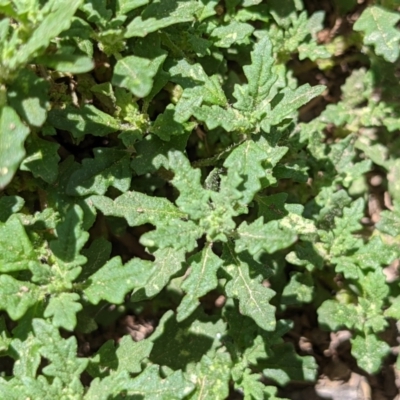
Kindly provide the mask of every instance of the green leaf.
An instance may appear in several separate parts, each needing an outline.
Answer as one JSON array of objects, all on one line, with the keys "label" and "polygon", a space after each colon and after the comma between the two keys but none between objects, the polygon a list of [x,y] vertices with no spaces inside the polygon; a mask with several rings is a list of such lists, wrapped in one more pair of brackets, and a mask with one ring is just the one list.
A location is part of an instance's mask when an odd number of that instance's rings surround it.
[{"label": "green leaf", "polygon": [[184,218],[187,216],[166,199],[150,196],[137,192],[127,192],[113,200],[103,196],[92,196],[91,200],[96,208],[97,208],[105,215],[124,217],[130,226],[138,226],[146,223],[150,223],[156,226],[161,226],[170,220],[175,219]]},{"label": "green leaf", "polygon": [[212,245],[208,244],[203,250],[189,259],[190,273],[181,286],[181,287],[186,293],[181,302],[177,310],[177,320],[178,322],[183,320],[193,313],[193,311],[199,306],[199,298],[205,295],[213,289],[217,287],[218,283],[217,276],[217,271],[222,264],[222,260],[212,252]]},{"label": "green leaf", "polygon": [[224,162],[225,167],[234,169],[238,171],[240,176],[244,179],[241,185],[242,202],[247,205],[252,201],[253,197],[261,188],[261,179],[266,177],[266,170],[263,166],[263,162],[267,160],[269,155],[265,150],[252,140],[248,140],[243,143],[234,149]]},{"label": "green leaf", "polygon": [[51,297],[44,314],[44,317],[52,317],[52,324],[57,327],[61,327],[69,331],[73,331],[77,324],[76,314],[82,309],[82,305],[78,301],[80,297],[75,293],[62,293]]},{"label": "green leaf", "polygon": [[[0,198],[0,222],[6,222],[7,220],[12,214],[16,213],[21,210],[25,203],[24,199],[18,196],[3,196],[1,197]],[[0,223],[0,230],[2,225]],[[1,234],[0,233],[0,238],[1,238]],[[1,239],[0,240],[1,243]]]},{"label": "green leaf", "polygon": [[229,393],[229,386],[231,362],[229,354],[224,352],[217,352],[213,358],[204,355],[199,363],[191,370],[187,372],[187,377],[195,386],[195,390],[188,398],[192,400],[206,400],[208,399],[223,400],[227,398]]},{"label": "green leaf", "polygon": [[[43,373],[48,376],[59,378],[64,384],[74,388],[73,379],[78,378],[85,369],[88,363],[88,359],[77,357],[77,345],[76,338],[73,336],[65,340],[60,335],[58,329],[53,326],[49,323],[41,319],[34,319],[32,323],[34,332],[36,337],[41,344],[40,352],[42,356],[46,358],[50,364],[43,368]],[[79,382],[78,387],[83,388]]]},{"label": "green leaf", "polygon": [[148,340],[142,340],[138,342],[133,341],[130,335],[125,335],[120,341],[118,346],[116,347],[113,340],[110,340],[103,344],[95,356],[91,357],[89,365],[87,369],[91,376],[103,378],[108,375],[112,371],[120,372],[127,371],[131,373],[138,373],[142,371],[142,363],[144,359],[148,357],[153,346],[152,342]]},{"label": "green leaf", "polygon": [[356,22],[353,27],[355,31],[361,31],[365,33],[364,40],[365,44],[374,46],[376,54],[383,56],[388,62],[395,62],[399,55],[400,51],[399,47],[400,35],[400,31],[396,28],[396,24],[400,21],[400,16],[397,12],[393,12],[377,5],[373,5],[366,8]]},{"label": "green leaf", "polygon": [[[59,267],[58,274],[60,279],[75,279],[81,270],[80,266],[86,263],[86,258],[80,254],[81,249],[82,249],[89,237],[89,234],[83,230],[82,226],[83,218],[83,211],[77,204],[75,206],[69,209],[63,221],[57,225],[56,234],[57,232],[57,239],[50,242],[50,248],[57,261]],[[67,274],[70,270],[71,275]]]},{"label": "green leaf", "polygon": [[25,155],[24,142],[30,131],[28,127],[23,124],[14,110],[11,107],[5,106],[0,109],[0,190],[4,188],[10,182],[20,163],[23,159]]},{"label": "green leaf", "polygon": [[153,59],[149,59],[135,56],[129,56],[118,60],[115,66],[112,81],[113,84],[127,89],[133,93],[136,96],[141,98],[149,95],[153,86],[153,81],[158,70],[166,58],[164,53]]},{"label": "green leaf", "polygon": [[238,254],[243,251],[247,251],[252,255],[257,254],[260,250],[264,250],[270,254],[282,249],[286,248],[293,244],[297,239],[296,233],[286,228],[282,228],[279,223],[279,221],[271,221],[266,224],[263,223],[263,219],[262,217],[249,224],[244,220],[237,230],[238,237],[235,241],[235,249]]},{"label": "green leaf", "polygon": [[129,189],[131,181],[130,156],[128,152],[112,148],[97,148],[93,149],[94,159],[84,159],[80,168],[71,175],[66,188],[67,194],[73,196],[85,196],[89,194],[93,194],[104,195],[111,185],[122,192],[126,192]]},{"label": "green leaf", "polygon": [[194,15],[201,7],[197,1],[189,0],[190,1],[170,0],[167,2],[160,0],[155,0],[148,6],[145,9],[141,15],[133,19],[131,23],[127,26],[125,36],[126,38],[135,37],[144,37],[150,33],[154,32],[171,25],[186,22],[194,21]]},{"label": "green leaf", "polygon": [[119,0],[116,2],[117,6],[117,14],[126,14],[133,10],[142,6],[148,4],[149,0]]},{"label": "green leaf", "polygon": [[254,32],[254,27],[247,23],[239,22],[235,20],[231,20],[227,25],[223,25],[219,26],[213,30],[211,34],[211,38],[214,39],[214,46],[225,48],[229,48],[234,44],[240,45],[241,44],[248,44],[250,35]]},{"label": "green leaf", "polygon": [[191,221],[186,221],[179,219],[174,219],[159,227],[155,230],[143,234],[140,238],[140,243],[152,250],[155,248],[160,249],[169,248],[173,248],[177,251],[183,249],[188,252],[192,251],[197,245],[197,241],[203,233],[203,231],[198,225]]},{"label": "green leaf", "polygon": [[101,300],[105,300],[113,304],[119,304],[123,303],[126,294],[136,288],[143,288],[151,270],[146,261],[136,258],[123,265],[120,257],[114,257],[95,273],[89,277],[84,293],[92,304],[98,304]]},{"label": "green leaf", "polygon": [[104,0],[86,0],[80,8],[87,16],[87,20],[92,23],[94,23],[101,26],[106,24],[110,19],[112,15],[112,11],[107,9],[107,2]]},{"label": "green leaf", "polygon": [[172,310],[167,311],[160,320],[156,330],[149,339],[154,343],[149,359],[153,363],[168,367],[174,370],[181,370],[183,366],[198,363],[207,352],[221,346],[221,339],[226,329],[225,324],[222,319],[214,318],[207,316],[198,308],[190,317],[179,323],[176,320]]},{"label": "green leaf", "polygon": [[161,139],[165,141],[170,141],[171,136],[177,136],[182,135],[193,130],[195,124],[193,122],[189,123],[180,123],[175,120],[175,107],[170,104],[163,113],[158,115],[151,129],[151,131]]},{"label": "green leaf", "polygon": [[[153,254],[156,258],[152,266],[149,266],[149,270],[151,269],[150,275],[144,286],[144,287],[140,289],[145,291],[146,297],[151,298],[160,292],[170,281],[175,274],[181,271],[186,260],[185,253],[182,249],[178,250],[174,248],[165,248],[154,252]],[[136,291],[132,297],[135,298]]]},{"label": "green leaf", "polygon": [[87,261],[84,265],[82,272],[79,276],[79,280],[83,281],[103,266],[110,258],[112,247],[111,243],[102,237],[97,239],[96,239],[91,243],[90,247],[82,250],[82,254],[86,257]]},{"label": "green leaf", "polygon": [[300,381],[313,381],[315,380],[318,368],[314,357],[309,356],[301,357],[297,355],[291,343],[283,343],[272,347],[274,355],[269,357],[268,359],[262,362],[263,372],[264,376],[275,381],[280,385],[284,385],[293,380]]},{"label": "green leaf", "polygon": [[252,54],[251,52],[252,65],[243,67],[244,72],[248,80],[248,92],[252,99],[251,109],[258,107],[268,96],[273,85],[277,79],[276,75],[272,74],[272,67],[274,63],[274,59],[272,55],[272,46],[269,38],[266,34],[254,47]]},{"label": "green leaf", "polygon": [[8,275],[0,275],[0,308],[7,311],[11,319],[16,320],[20,319],[26,312],[26,311],[38,301],[40,297],[40,291],[38,287],[29,282],[19,281]]},{"label": "green leaf", "polygon": [[383,341],[378,339],[375,335],[371,335],[363,336],[357,335],[355,338],[351,339],[352,348],[351,353],[356,358],[358,366],[370,374],[373,374],[379,371],[381,367],[383,358],[387,356],[390,352],[390,348],[388,344]]},{"label": "green leaf", "polygon": [[335,300],[326,300],[318,309],[318,319],[319,323],[322,327],[327,328],[333,331],[336,331],[345,327],[351,329],[357,322],[358,318],[358,314],[356,308],[353,304],[342,304]]},{"label": "green leaf", "polygon": [[59,173],[57,182],[51,185],[47,185],[45,188],[48,207],[59,211],[63,218],[67,212],[75,205],[79,205],[84,212],[83,214],[82,227],[84,230],[88,230],[94,223],[96,216],[96,210],[91,201],[91,197],[81,198],[73,197],[66,195],[66,186],[73,172],[79,168],[79,164],[74,162],[74,158],[71,155],[59,164]]},{"label": "green leaf", "polygon": [[186,134],[171,137],[170,141],[166,142],[151,134],[146,136],[143,140],[135,145],[137,153],[136,157],[132,160],[131,165],[132,169],[139,175],[155,172],[162,165],[167,165],[168,161],[167,160],[169,151],[177,150],[184,152],[189,134],[188,131]]},{"label": "green leaf", "polygon": [[43,64],[57,71],[62,72],[73,74],[80,74],[85,73],[91,71],[94,67],[94,63],[92,58],[83,55],[73,54],[65,54],[61,53],[52,54],[51,56],[42,55],[36,59],[37,63]]},{"label": "green leaf", "polygon": [[118,371],[127,371],[131,373],[139,373],[142,369],[142,361],[149,356],[153,346],[152,342],[148,340],[142,340],[138,342],[133,341],[130,335],[126,335],[120,340],[119,345],[116,351],[116,355],[118,360]]},{"label": "green leaf", "polygon": [[[170,80],[185,89],[177,105],[177,110],[179,109],[180,103],[184,100],[189,101],[192,107],[196,98],[207,104],[218,105],[223,106],[227,105],[227,100],[224,92],[221,86],[220,78],[216,75],[209,77],[204,70],[200,63],[191,64],[184,59],[174,64],[168,71],[171,76]],[[183,119],[178,118],[177,122],[184,122]],[[190,114],[186,117],[189,118]]]},{"label": "green leaf", "polygon": [[246,253],[236,254],[231,244],[226,244],[223,251],[224,269],[230,278],[226,285],[225,289],[228,296],[239,299],[239,309],[241,314],[251,317],[263,330],[271,331],[275,329],[275,308],[269,302],[271,298],[275,295],[275,292],[268,288],[263,286],[262,282],[264,278],[261,266]]},{"label": "green leaf", "polygon": [[193,115],[201,121],[205,122],[209,130],[215,129],[216,127],[220,126],[229,133],[235,130],[242,131],[244,132],[252,128],[252,124],[242,115],[237,111],[232,108],[225,109],[215,105],[211,106],[212,107],[203,105],[202,107],[195,106],[193,109]]},{"label": "green leaf", "polygon": [[40,178],[49,183],[54,183],[58,175],[58,164],[60,160],[60,156],[58,154],[59,144],[44,140],[33,134],[28,138],[26,143],[27,155],[19,168],[24,171],[30,171],[35,178]]},{"label": "green leaf", "polygon": [[284,95],[279,102],[272,110],[271,114],[266,119],[267,123],[271,125],[277,125],[286,118],[292,117],[293,113],[297,111],[301,106],[307,103],[312,99],[320,95],[325,90],[325,86],[321,85],[317,85],[312,87],[308,84],[304,84],[296,89],[297,90],[287,89],[283,90],[278,96]]},{"label": "green leaf", "polygon": [[105,136],[120,129],[119,123],[111,116],[101,111],[92,105],[85,105],[79,108],[69,105],[62,109],[52,109],[49,113],[47,122],[56,128],[70,132],[76,139],[81,139],[88,134],[96,136]]},{"label": "green leaf", "polygon": [[37,370],[40,364],[41,359],[39,351],[40,347],[40,344],[30,331],[27,338],[23,341],[19,339],[14,339],[11,343],[10,349],[10,353],[15,360],[13,371],[13,375],[21,379],[28,378],[36,378]]},{"label": "green leaf", "polygon": [[313,279],[310,273],[300,273],[296,272],[291,275],[290,280],[288,284],[284,289],[282,296],[281,304],[295,304],[310,303],[313,298],[313,293],[315,289]]},{"label": "green leaf", "polygon": [[160,376],[158,365],[152,365],[139,375],[132,380],[126,371],[111,375],[101,380],[97,378],[92,382],[89,390],[84,397],[85,400],[107,400],[111,396],[117,398],[122,393],[132,399],[136,398],[140,399],[145,398],[158,400],[167,399],[184,399],[193,389],[193,385],[184,378],[182,371],[178,371],[174,372],[163,379]]},{"label": "green leaf", "polygon": [[394,207],[392,211],[383,211],[380,215],[381,219],[379,221],[376,226],[380,231],[388,234],[394,237],[400,235],[400,202],[396,201],[394,204]]},{"label": "green leaf", "polygon": [[183,399],[193,391],[193,384],[185,379],[182,371],[176,371],[169,375],[164,379],[160,379],[159,366],[153,365],[146,368],[140,375],[128,382],[126,388],[128,396],[135,397],[139,396],[145,398],[159,400],[167,398],[172,398]]},{"label": "green leaf", "polygon": [[14,80],[8,91],[8,99],[9,103],[18,113],[21,117],[31,125],[38,127],[43,125],[47,115],[47,111],[49,107],[49,102],[47,93],[49,89],[49,84],[44,79],[40,78],[31,71],[27,69],[22,69]]},{"label": "green leaf", "polygon": [[201,173],[200,169],[195,169],[191,168],[189,161],[181,152],[175,151],[168,154],[168,168],[172,170],[175,174],[172,183],[179,191],[179,196],[175,201],[178,207],[186,214],[195,220],[199,219],[207,214],[210,209],[208,203],[210,196],[209,191],[204,189],[200,183]]},{"label": "green leaf", "polygon": [[38,258],[22,224],[17,216],[13,215],[8,219],[6,223],[0,223],[0,272],[8,272],[32,269],[38,261]]},{"label": "green leaf", "polygon": [[26,44],[22,45],[14,57],[9,61],[9,67],[13,69],[28,62],[31,57],[35,55],[38,51],[46,48],[49,44],[51,39],[59,35],[63,31],[69,28],[72,20],[73,15],[82,2],[82,0],[72,0],[67,3],[60,1],[55,1],[51,3],[51,7],[48,7],[48,14],[44,16],[40,23],[30,36]]}]

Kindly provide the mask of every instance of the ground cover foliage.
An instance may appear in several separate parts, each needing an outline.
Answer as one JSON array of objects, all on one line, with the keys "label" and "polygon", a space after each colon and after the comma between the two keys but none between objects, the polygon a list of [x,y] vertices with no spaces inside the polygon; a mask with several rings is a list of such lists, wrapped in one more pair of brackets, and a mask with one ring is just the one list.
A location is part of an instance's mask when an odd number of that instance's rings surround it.
[{"label": "ground cover foliage", "polygon": [[[313,385],[320,375],[324,356],[315,348],[307,352],[290,337],[294,325],[291,316],[307,309],[315,326],[323,332],[349,331],[350,354],[358,371],[368,377],[379,374],[386,362],[400,370],[395,358],[395,343],[388,333],[400,318],[399,280],[394,272],[400,249],[400,162],[399,11],[398,0],[317,2],[296,0],[70,0],[0,0],[0,319],[0,398],[5,399],[281,399],[288,384],[303,381]],[[140,336],[114,328],[128,317],[150,327]]]}]

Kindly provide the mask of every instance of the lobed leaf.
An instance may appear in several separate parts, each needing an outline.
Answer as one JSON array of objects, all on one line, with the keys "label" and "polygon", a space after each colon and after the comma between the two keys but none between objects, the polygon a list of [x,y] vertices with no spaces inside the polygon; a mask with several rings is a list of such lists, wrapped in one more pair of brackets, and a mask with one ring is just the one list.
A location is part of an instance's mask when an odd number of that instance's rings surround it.
[{"label": "lobed leaf", "polygon": [[111,185],[122,192],[126,192],[130,187],[131,179],[130,160],[130,156],[128,152],[112,148],[93,148],[94,159],[84,159],[80,168],[75,171],[71,176],[67,184],[66,189],[67,194],[71,196],[84,196],[91,194],[104,195]]},{"label": "lobed leaf", "polygon": [[224,269],[230,277],[225,288],[227,295],[239,299],[239,309],[241,313],[251,318],[263,329],[267,331],[274,331],[276,322],[275,317],[275,308],[269,302],[271,298],[275,295],[275,292],[268,288],[263,286],[262,282],[264,278],[260,265],[245,253],[236,254],[232,245],[226,243],[222,257],[224,261]]},{"label": "lobed leaf", "polygon": [[199,298],[216,288],[218,284],[217,276],[217,271],[222,264],[222,260],[212,252],[212,244],[208,244],[203,250],[190,258],[188,262],[190,267],[190,274],[183,283],[181,287],[186,293],[181,302],[177,310],[177,322],[181,321],[188,317],[199,306]]},{"label": "lobed leaf", "polygon": [[172,220],[186,217],[186,214],[181,211],[165,198],[159,198],[147,195],[137,192],[130,192],[128,191],[115,199],[114,201],[107,197],[103,196],[92,196],[91,200],[95,207],[99,209],[104,215],[116,216],[125,218],[130,226],[138,226],[146,223],[150,223],[156,226],[161,226],[165,223]]},{"label": "lobed leaf", "polygon": [[136,288],[140,288],[144,287],[151,271],[146,261],[139,259],[133,259],[123,266],[120,257],[115,257],[110,260],[101,268],[89,277],[84,293],[92,304],[98,304],[101,300],[105,300],[113,304],[121,304],[124,300],[126,294]]},{"label": "lobed leaf", "polygon": [[7,186],[25,155],[24,144],[26,138],[30,132],[28,127],[24,125],[14,110],[8,106],[4,106],[0,108],[0,190]]},{"label": "lobed leaf", "polygon": [[400,53],[399,43],[400,39],[400,31],[396,29],[396,25],[400,20],[400,15],[397,13],[376,5],[371,5],[365,9],[359,18],[358,18],[353,27],[355,31],[361,31],[365,33],[364,43],[374,45],[376,54],[383,56],[388,62],[395,62]]}]

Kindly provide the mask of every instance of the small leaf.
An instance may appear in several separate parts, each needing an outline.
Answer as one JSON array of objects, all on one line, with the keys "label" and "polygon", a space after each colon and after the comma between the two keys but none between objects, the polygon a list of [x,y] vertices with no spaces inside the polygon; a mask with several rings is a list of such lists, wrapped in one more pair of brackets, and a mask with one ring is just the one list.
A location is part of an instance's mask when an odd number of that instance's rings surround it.
[{"label": "small leaf", "polygon": [[58,154],[58,150],[60,146],[56,143],[41,139],[37,136],[33,134],[28,139],[26,143],[27,155],[19,168],[24,171],[31,171],[34,177],[43,179],[46,183],[54,183],[58,175],[58,164],[60,160],[60,156]]},{"label": "small leaf", "polygon": [[49,113],[47,121],[56,128],[70,132],[76,139],[82,139],[85,135],[90,134],[96,136],[105,136],[116,131],[120,128],[118,123],[114,118],[91,105],[86,104],[80,108],[78,108],[68,105],[63,109],[52,109]]},{"label": "small leaf", "polygon": [[[227,100],[219,79],[218,75],[208,76],[200,63],[191,64],[184,59],[174,64],[168,71],[171,76],[170,80],[185,89],[177,105],[177,109],[180,108],[180,102],[184,100],[193,106],[198,105],[194,99],[199,99],[206,104],[223,106],[227,106]],[[183,119],[179,119],[178,122],[184,122]]]},{"label": "small leaf", "polygon": [[15,68],[24,64],[41,49],[45,49],[53,38],[57,36],[63,31],[69,28],[71,24],[72,18],[80,4],[82,3],[82,0],[72,0],[67,3],[60,1],[53,2],[47,13],[33,32],[28,38],[27,42],[21,46],[15,56],[9,62],[11,68]]},{"label": "small leaf", "polygon": [[159,369],[158,365],[150,365],[139,375],[133,379],[127,381],[125,388],[129,397],[134,398],[145,398],[157,400],[160,400],[168,398],[184,399],[189,394],[193,391],[193,384],[185,379],[182,371],[176,371],[169,375],[164,379],[160,378]]},{"label": "small leaf", "polygon": [[173,219],[185,218],[187,216],[166,199],[157,197],[150,196],[137,192],[127,192],[113,200],[104,196],[92,196],[91,200],[96,208],[97,208],[105,215],[124,217],[130,226],[138,226],[146,223],[150,223],[157,226],[167,222]]},{"label": "small leaf", "polygon": [[200,169],[195,169],[191,168],[189,161],[181,152],[176,151],[172,152],[169,152],[169,162],[168,167],[174,171],[175,175],[171,183],[179,190],[180,195],[175,201],[177,205],[184,213],[189,215],[192,219],[197,220],[206,215],[210,210],[208,203],[210,196],[209,191],[204,189],[200,183],[201,173]]},{"label": "small leaf", "polygon": [[170,0],[167,2],[160,0],[156,0],[146,7],[141,16],[135,17],[127,27],[125,35],[126,38],[135,37],[144,37],[150,33],[174,24],[185,22],[189,22],[194,20],[194,15],[201,7],[197,1],[189,0],[190,1]]},{"label": "small leaf", "polygon": [[26,311],[38,301],[40,297],[40,291],[38,287],[28,282],[19,281],[8,275],[0,275],[0,308],[6,311],[12,320],[19,320],[26,312]]},{"label": "small leaf", "polygon": [[152,349],[153,345],[152,341],[146,340],[142,340],[138,342],[133,341],[130,335],[126,335],[120,340],[119,345],[116,351],[116,355],[118,360],[118,371],[127,371],[131,373],[139,373],[142,369],[141,363],[144,359],[148,357]]},{"label": "small leaf", "polygon": [[215,105],[211,106],[212,107],[203,105],[202,107],[195,106],[193,110],[193,115],[201,121],[205,122],[209,130],[215,129],[216,127],[220,126],[229,133],[235,130],[242,131],[246,131],[252,128],[252,126],[247,119],[240,114],[232,108],[225,109],[221,107]]},{"label": "small leaf", "polygon": [[8,272],[26,270],[34,267],[34,265],[38,262],[38,258],[22,224],[17,216],[13,215],[8,219],[6,223],[0,223],[0,272]]},{"label": "small leaf", "polygon": [[253,100],[252,108],[258,107],[268,96],[271,89],[277,78],[276,75],[272,74],[272,67],[274,63],[274,59],[272,53],[272,45],[269,38],[266,34],[254,47],[253,51],[251,54],[252,64],[249,66],[242,67],[248,80],[248,91]]},{"label": "small leaf", "polygon": [[275,381],[282,386],[293,380],[298,381],[313,381],[315,380],[318,368],[314,357],[308,356],[301,357],[297,355],[291,343],[283,343],[272,347],[274,354],[264,361],[262,361],[263,371],[264,376]]},{"label": "small leaf", "polygon": [[75,54],[67,54],[57,53],[50,56],[44,55],[37,58],[36,61],[37,63],[45,65],[51,68],[60,72],[75,74],[80,74],[85,73],[91,71],[94,67],[94,63],[91,57]]},{"label": "small leaf", "polygon": [[211,34],[211,38],[214,39],[214,46],[224,48],[228,48],[235,44],[239,45],[242,44],[246,44],[249,40],[250,35],[254,32],[254,27],[249,24],[237,21],[233,19],[227,25],[223,25],[219,26],[213,30]]},{"label": "small leaf", "polygon": [[177,310],[177,321],[181,321],[188,317],[198,307],[199,303],[198,299],[217,287],[218,283],[217,276],[216,277],[217,271],[222,264],[222,260],[213,253],[211,244],[208,244],[203,250],[189,259],[190,271],[189,277],[184,281],[181,287],[186,293]]},{"label": "small leaf", "polygon": [[[182,270],[185,259],[185,250],[177,250],[174,248],[165,248],[154,252],[153,254],[156,258],[152,266],[148,266],[151,270],[150,275],[143,288],[140,288],[145,291],[146,297],[151,298],[160,292],[170,281],[175,274]],[[136,294],[134,292],[133,299]]]},{"label": "small leaf", "polygon": [[380,231],[388,234],[394,237],[400,235],[400,201],[396,201],[394,204],[394,207],[392,211],[383,211],[380,215],[381,219],[379,221],[376,226]]},{"label": "small leaf", "polygon": [[366,336],[357,335],[355,338],[351,339],[352,348],[351,353],[356,358],[358,366],[370,374],[373,374],[379,371],[381,367],[383,358],[387,356],[390,351],[390,347],[386,342],[379,340],[376,336],[371,334]]},{"label": "small leaf", "polygon": [[[25,203],[25,201],[22,197],[16,196],[4,196],[0,197],[0,222],[6,222],[9,217],[13,214],[16,213],[21,210]],[[0,233],[0,239],[2,235]],[[0,230],[1,228],[1,223],[0,225]],[[1,243],[1,238],[0,241]]]},{"label": "small leaf", "polygon": [[336,331],[344,327],[351,328],[357,325],[358,318],[358,314],[356,308],[353,304],[342,304],[335,300],[326,300],[318,309],[318,320],[320,325],[329,329],[333,331]]},{"label": "small leaf", "polygon": [[24,142],[30,131],[22,122],[14,110],[11,107],[5,106],[0,109],[0,190],[4,188],[10,182],[20,163],[23,159],[25,155]]},{"label": "small leaf", "polygon": [[144,139],[135,145],[137,153],[136,157],[132,160],[131,165],[132,169],[139,175],[155,172],[162,165],[167,165],[168,152],[173,150],[184,151],[186,146],[187,140],[190,132],[187,132],[183,135],[175,136],[171,137],[170,141],[168,142],[162,140],[152,134],[147,135]]},{"label": "small leaf", "polygon": [[275,308],[268,302],[276,293],[270,289],[263,286],[262,282],[265,277],[261,274],[262,269],[259,264],[250,257],[247,253],[236,254],[232,246],[228,244],[224,246],[224,251],[222,257],[225,263],[224,268],[231,278],[227,283],[225,288],[228,296],[239,299],[239,309],[241,313],[251,318],[263,329],[269,331],[274,330],[276,325],[275,316]]},{"label": "small leaf", "polygon": [[73,331],[77,324],[76,314],[82,309],[82,305],[76,301],[80,298],[78,294],[74,293],[61,293],[58,295],[51,297],[44,314],[44,317],[52,317],[52,324],[57,327],[61,327],[69,331]]},{"label": "small leaf", "polygon": [[286,228],[280,227],[279,222],[276,220],[271,221],[266,224],[263,223],[263,219],[262,217],[249,224],[244,220],[237,230],[239,238],[235,242],[235,248],[236,252],[248,251],[253,256],[261,250],[264,250],[270,254],[287,247],[293,244],[297,239],[296,233]]},{"label": "small leaf", "polygon": [[163,113],[158,115],[151,129],[151,131],[161,139],[165,141],[170,141],[171,136],[177,136],[182,135],[189,131],[190,132],[194,127],[195,123],[180,123],[175,120],[175,107],[170,104]]},{"label": "small leaf", "polygon": [[356,22],[353,27],[355,31],[363,31],[365,34],[364,43],[374,45],[376,54],[383,56],[388,62],[395,62],[399,55],[400,51],[399,47],[400,33],[396,26],[400,19],[400,15],[396,12],[389,11],[382,7],[375,5],[366,8]]},{"label": "small leaf", "polygon": [[[33,329],[36,337],[41,344],[40,353],[44,357],[51,363],[43,368],[43,373],[48,376],[57,377],[66,385],[69,385],[72,389],[74,386],[73,379],[78,378],[85,369],[88,363],[88,359],[77,357],[77,345],[76,338],[73,336],[65,340],[61,337],[57,328],[42,319],[34,319],[32,323]],[[78,388],[83,388],[79,381]]]},{"label": "small leaf", "polygon": [[308,273],[293,273],[288,284],[284,289],[281,300],[282,304],[293,304],[310,303],[313,298],[314,287],[312,275]]},{"label": "small leaf", "polygon": [[150,93],[153,86],[153,80],[159,68],[166,58],[166,55],[162,54],[154,59],[150,59],[134,56],[129,56],[118,60],[114,68],[114,72],[112,80],[112,84],[128,89],[136,96],[141,98],[146,96]]},{"label": "small leaf", "polygon": [[247,205],[252,201],[253,197],[261,188],[260,178],[261,179],[266,177],[266,171],[262,164],[262,163],[268,159],[268,155],[262,147],[258,146],[258,144],[252,140],[247,140],[242,144],[235,148],[227,158],[224,163],[225,167],[237,170],[243,179],[243,183],[241,184],[242,202]]},{"label": "small leaf", "polygon": [[110,258],[112,247],[111,243],[103,237],[100,238],[96,239],[91,243],[90,247],[82,250],[82,254],[86,257],[87,261],[84,265],[82,272],[79,277],[80,282],[85,280],[103,266]]},{"label": "small leaf", "polygon": [[208,399],[223,400],[227,398],[229,393],[229,385],[231,361],[229,354],[224,352],[216,353],[212,359],[206,355],[203,356],[200,362],[196,366],[186,373],[189,380],[196,385],[195,390],[188,399],[193,400],[206,400]]},{"label": "small leaf", "polygon": [[70,208],[65,217],[64,221],[58,224],[56,229],[57,235],[57,239],[50,242],[50,247],[62,271],[59,271],[60,277],[64,275],[67,270],[72,270],[78,267],[78,275],[82,269],[79,266],[85,264],[86,258],[80,254],[80,252],[90,235],[82,229],[83,213],[82,209],[77,204],[74,207]]},{"label": "small leaf", "polygon": [[158,249],[173,248],[177,251],[183,249],[188,252],[192,251],[197,245],[197,241],[203,233],[203,230],[198,225],[191,221],[186,221],[179,219],[174,219],[159,227],[155,230],[147,232],[140,237],[140,243],[152,250],[156,248]]},{"label": "small leaf", "polygon": [[27,69],[22,69],[9,87],[8,95],[9,104],[18,112],[21,117],[31,125],[38,127],[42,126],[46,119],[49,102],[47,93],[49,89],[49,84],[44,79],[40,78],[31,71]]},{"label": "small leaf", "polygon": [[312,87],[308,84],[304,84],[295,90],[290,89],[286,89],[282,92],[283,98],[279,102],[273,109],[270,115],[268,115],[267,120],[270,125],[277,125],[286,118],[288,118],[303,105],[307,103],[312,99],[318,96],[325,90],[325,86],[317,85]]},{"label": "small leaf", "polygon": [[83,291],[91,303],[97,305],[101,300],[105,300],[113,304],[119,304],[123,303],[125,295],[135,288],[143,288],[151,270],[145,260],[138,259],[134,259],[122,266],[121,257],[114,257],[95,273],[89,277],[87,286]]},{"label": "small leaf", "polygon": [[126,14],[133,10],[142,6],[148,4],[149,0],[118,0],[117,3],[117,13],[120,14]]},{"label": "small leaf", "polygon": [[72,174],[68,182],[66,190],[67,194],[73,196],[85,196],[89,194],[96,194],[101,195],[105,194],[108,188],[112,186],[124,193],[129,189],[131,181],[130,156],[128,152],[112,148],[93,148],[94,159],[84,159],[80,168]]},{"label": "small leaf", "polygon": [[153,363],[168,367],[174,370],[181,370],[183,365],[198,363],[207,352],[221,346],[221,342],[220,338],[224,335],[226,328],[224,320],[207,316],[198,308],[193,314],[183,321],[178,323],[172,310],[167,311],[160,320],[156,330],[149,339],[154,343],[149,359]]}]

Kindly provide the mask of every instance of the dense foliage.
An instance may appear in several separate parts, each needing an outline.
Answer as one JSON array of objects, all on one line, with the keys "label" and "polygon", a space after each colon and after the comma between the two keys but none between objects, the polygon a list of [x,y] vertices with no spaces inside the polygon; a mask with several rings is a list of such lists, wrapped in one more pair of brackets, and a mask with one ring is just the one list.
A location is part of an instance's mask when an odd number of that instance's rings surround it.
[{"label": "dense foliage", "polygon": [[[384,0],[358,5],[356,1],[333,1],[331,13],[345,20],[347,15],[355,16],[343,31],[323,36],[331,28],[323,10],[306,8],[301,0],[0,0],[0,311],[0,399],[225,399],[235,391],[246,399],[279,399],[278,389],[295,380],[316,381],[319,369],[314,354],[303,355],[287,337],[293,326],[290,316],[307,306],[322,331],[351,330],[351,352],[359,368],[369,374],[377,373],[392,350],[383,333],[400,318],[399,279],[388,279],[384,271],[400,254],[400,114],[398,0]],[[93,345],[86,354],[79,345],[128,314],[153,321],[154,332],[135,342],[128,334]],[[373,198],[380,212],[370,211]],[[328,76],[338,76],[330,86]]]}]

